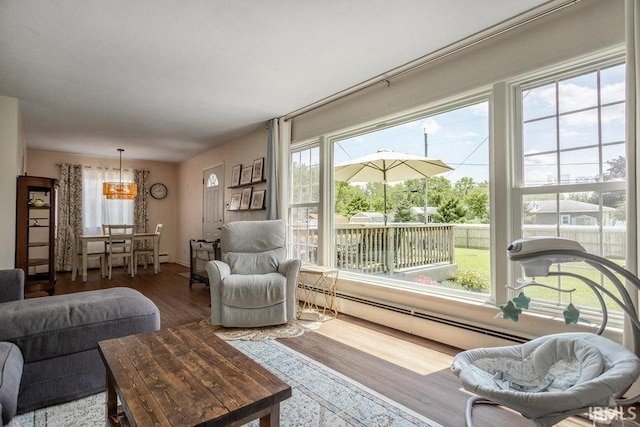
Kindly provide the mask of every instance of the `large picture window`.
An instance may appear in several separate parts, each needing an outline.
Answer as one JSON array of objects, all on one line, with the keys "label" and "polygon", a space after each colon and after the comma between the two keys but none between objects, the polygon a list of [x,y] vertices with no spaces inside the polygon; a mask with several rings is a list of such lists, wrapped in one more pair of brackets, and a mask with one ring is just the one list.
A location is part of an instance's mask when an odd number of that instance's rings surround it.
[{"label": "large picture window", "polygon": [[[117,182],[120,178],[120,171],[113,169],[106,169],[89,167],[85,167],[83,171],[83,189],[84,233],[89,234],[103,234],[102,224],[134,224],[134,202],[131,200],[107,200],[102,194],[102,186],[103,182]],[[129,170],[122,170],[122,181],[133,182],[133,171]]]},{"label": "large picture window", "polygon": [[[520,200],[520,220],[522,236],[558,236],[579,241],[587,251],[624,264],[626,247],[626,217],[625,106],[625,67],[623,63],[610,64],[595,66],[555,78],[540,79],[520,84],[517,89],[518,107],[521,118],[519,169],[520,173],[516,184],[516,200]],[[540,301],[565,305],[570,302],[593,308],[600,307],[591,291],[569,293],[537,288],[532,288],[526,292]],[[556,282],[560,290],[586,288],[570,279],[564,278]],[[606,286],[606,281],[594,274],[593,280]],[[563,269],[579,268],[564,263]]]},{"label": "large picture window", "polygon": [[[444,105],[408,119],[401,119],[383,129],[353,133],[334,139],[335,203],[334,207],[335,265],[346,272],[376,276],[380,280],[390,279],[418,289],[448,289],[486,293],[490,290],[491,276],[490,265],[489,158],[489,101],[484,97],[477,100]],[[364,174],[360,175],[339,173],[354,162],[361,162],[361,168],[388,168],[387,175]],[[420,170],[422,175],[416,176],[409,170],[384,181],[384,176],[391,176],[394,168],[400,168],[400,161],[411,168]],[[427,164],[444,163],[448,170],[421,168],[416,158],[426,159]],[[372,166],[374,159],[404,155],[397,164],[382,160]]]}]

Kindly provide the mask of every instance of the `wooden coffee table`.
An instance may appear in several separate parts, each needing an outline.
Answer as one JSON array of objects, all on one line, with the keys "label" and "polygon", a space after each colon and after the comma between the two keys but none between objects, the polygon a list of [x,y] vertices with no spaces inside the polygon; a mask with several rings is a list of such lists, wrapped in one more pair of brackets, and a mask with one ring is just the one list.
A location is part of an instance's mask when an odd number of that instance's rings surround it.
[{"label": "wooden coffee table", "polygon": [[106,405],[107,425],[118,419],[116,393],[120,398],[123,410],[130,424],[140,426],[239,426],[260,417],[260,427],[279,426],[280,402],[292,396],[291,387],[279,379],[257,363],[216,336],[212,328],[194,323],[150,333],[145,333],[99,342],[99,350],[105,364],[107,373],[107,392]]}]

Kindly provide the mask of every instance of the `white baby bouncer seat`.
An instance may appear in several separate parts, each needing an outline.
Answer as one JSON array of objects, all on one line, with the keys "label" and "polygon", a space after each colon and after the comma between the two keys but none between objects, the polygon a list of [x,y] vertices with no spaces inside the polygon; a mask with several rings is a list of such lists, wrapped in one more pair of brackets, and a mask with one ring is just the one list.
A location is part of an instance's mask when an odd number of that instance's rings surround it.
[{"label": "white baby bouncer seat", "polygon": [[[606,308],[601,300],[604,321],[597,333],[565,333],[544,336],[522,344],[502,347],[473,349],[459,353],[454,359],[452,370],[460,379],[464,388],[475,394],[467,401],[466,416],[466,426],[472,426],[472,410],[475,403],[499,404],[514,410],[543,427],[552,425],[571,415],[584,413],[597,408],[610,408],[639,401],[640,395],[625,399],[621,397],[640,376],[640,360],[635,353],[615,342],[599,335],[604,329],[607,317]],[[612,267],[610,262],[582,251],[564,248],[564,252],[546,249],[523,257],[528,261],[544,254],[547,267],[554,262],[583,261],[603,272],[603,268],[593,265],[600,262],[608,268],[621,274],[628,280],[633,279],[630,273],[618,266]],[[634,339],[638,339],[640,324],[630,298],[618,280],[623,300],[616,299],[631,320]],[[611,297],[607,290],[601,290],[599,285],[592,282],[588,286]],[[558,254],[566,255],[568,250],[570,257],[563,257]],[[636,277],[633,283],[640,286]],[[518,256],[512,256],[512,260],[518,260]]]}]

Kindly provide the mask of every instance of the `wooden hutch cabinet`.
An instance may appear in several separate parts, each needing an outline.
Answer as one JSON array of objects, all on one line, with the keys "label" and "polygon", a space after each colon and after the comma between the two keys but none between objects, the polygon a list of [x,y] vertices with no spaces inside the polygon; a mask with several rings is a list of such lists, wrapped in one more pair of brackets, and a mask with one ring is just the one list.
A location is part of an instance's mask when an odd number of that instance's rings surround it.
[{"label": "wooden hutch cabinet", "polygon": [[25,293],[40,291],[46,291],[50,295],[54,295],[56,282],[55,255],[56,215],[56,201],[58,180],[51,178],[28,176],[17,176],[16,230],[16,242],[15,267],[24,270],[26,278],[25,287]]}]

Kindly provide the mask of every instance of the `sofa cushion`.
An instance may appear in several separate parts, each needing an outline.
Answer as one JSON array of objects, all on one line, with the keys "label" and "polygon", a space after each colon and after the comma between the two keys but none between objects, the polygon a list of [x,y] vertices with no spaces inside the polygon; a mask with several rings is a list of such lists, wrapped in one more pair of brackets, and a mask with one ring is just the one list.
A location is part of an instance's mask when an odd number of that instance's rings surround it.
[{"label": "sofa cushion", "polygon": [[23,358],[19,349],[16,345],[6,342],[0,342],[0,410],[2,425],[7,424],[16,414],[19,389],[23,370]]},{"label": "sofa cushion", "polygon": [[262,275],[232,275],[225,278],[222,284],[221,297],[223,305],[231,306],[241,308],[261,308],[270,306],[281,303],[286,300],[286,277],[278,273],[260,274]]},{"label": "sofa cushion", "polygon": [[153,302],[137,291],[129,288],[112,288],[100,290],[48,297],[36,298],[4,303],[0,307],[0,340],[13,342],[19,347],[26,363],[65,355],[96,348],[98,341],[147,331],[158,330],[160,326],[159,311]]}]

